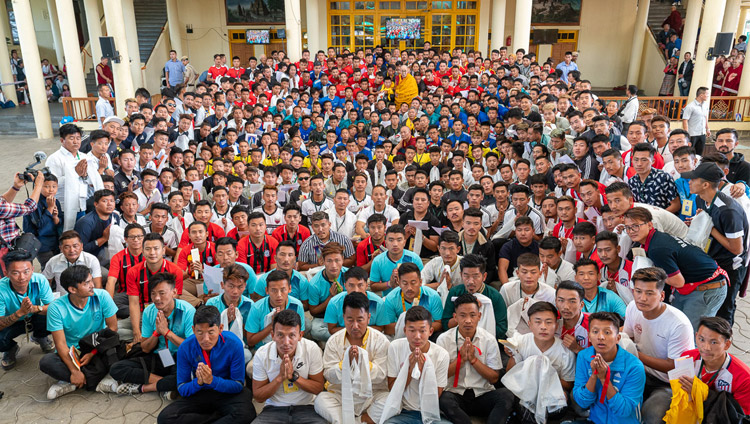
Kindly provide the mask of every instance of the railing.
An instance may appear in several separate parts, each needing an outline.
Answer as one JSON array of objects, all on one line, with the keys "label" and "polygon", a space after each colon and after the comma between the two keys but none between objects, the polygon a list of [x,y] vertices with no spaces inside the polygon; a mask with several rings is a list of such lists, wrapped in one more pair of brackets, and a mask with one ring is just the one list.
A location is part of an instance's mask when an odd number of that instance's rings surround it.
[{"label": "railing", "polygon": [[[96,111],[96,103],[99,98],[95,97],[76,98],[72,97],[62,97],[62,101],[64,112],[64,116],[72,116],[76,121],[83,122],[97,122]],[[111,98],[111,102],[114,102],[114,98]]]},{"label": "railing", "polygon": [[[709,99],[709,121],[750,121],[750,97],[744,97],[728,96],[722,97],[714,96]],[[688,97],[638,97],[639,103],[639,115],[646,109],[654,109],[657,114],[665,116],[672,120],[680,120],[682,117],[682,110],[688,105]],[[604,102],[615,101],[620,106],[628,97],[600,97]]]}]

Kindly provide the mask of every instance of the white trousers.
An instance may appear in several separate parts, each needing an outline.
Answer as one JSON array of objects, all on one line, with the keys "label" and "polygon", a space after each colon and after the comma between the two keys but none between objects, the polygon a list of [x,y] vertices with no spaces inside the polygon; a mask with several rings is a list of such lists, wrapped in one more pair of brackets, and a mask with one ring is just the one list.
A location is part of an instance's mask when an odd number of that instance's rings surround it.
[{"label": "white trousers", "polygon": [[[327,421],[333,424],[342,424],[342,404],[341,395],[328,392],[322,392],[317,395],[314,403],[315,411]],[[374,392],[372,398],[366,399],[364,405],[355,403],[355,411],[365,411],[374,422],[378,423],[382,414],[385,402],[388,396],[388,392]],[[360,417],[356,417],[358,422]]]}]

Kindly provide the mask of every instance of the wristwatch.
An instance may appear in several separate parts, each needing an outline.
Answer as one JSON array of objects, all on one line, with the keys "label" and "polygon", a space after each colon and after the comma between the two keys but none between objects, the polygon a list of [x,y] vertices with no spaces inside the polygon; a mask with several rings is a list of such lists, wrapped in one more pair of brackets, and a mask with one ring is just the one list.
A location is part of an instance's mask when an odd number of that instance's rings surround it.
[{"label": "wristwatch", "polygon": [[291,378],[288,380],[292,383],[296,382],[297,381],[299,377],[299,373],[296,371],[294,371]]}]

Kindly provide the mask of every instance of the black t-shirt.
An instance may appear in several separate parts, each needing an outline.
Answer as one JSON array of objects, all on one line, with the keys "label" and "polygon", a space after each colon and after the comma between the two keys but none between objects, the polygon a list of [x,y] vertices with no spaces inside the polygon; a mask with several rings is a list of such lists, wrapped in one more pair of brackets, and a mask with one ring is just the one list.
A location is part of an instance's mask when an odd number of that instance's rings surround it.
[{"label": "black t-shirt", "polygon": [[539,252],[538,244],[534,239],[529,246],[523,246],[515,237],[508,242],[504,244],[500,250],[499,257],[498,259],[503,258],[507,259],[509,262],[507,273],[510,278],[517,266],[517,258],[524,253],[532,253],[538,256]]},{"label": "black t-shirt", "polygon": [[[424,218],[421,220],[427,222],[430,228],[422,231],[424,237],[436,236],[437,234],[433,227],[439,228],[442,226],[440,220],[428,211]],[[415,220],[414,211],[410,210],[401,215],[399,221],[400,224],[406,226],[409,220]],[[423,244],[420,253],[420,257],[425,258],[430,258],[438,253],[429,249]],[[414,244],[414,236],[409,236],[406,240],[405,249],[409,250],[413,250]]]},{"label": "black t-shirt", "polygon": [[680,273],[684,276],[686,284],[704,281],[713,275],[717,268],[717,263],[701,249],[682,240],[657,230],[653,230],[652,236],[644,245],[648,258],[654,262],[654,266],[662,268],[670,277]]},{"label": "black t-shirt", "polygon": [[[713,225],[718,231],[726,237],[731,239],[742,237],[743,241],[742,245],[745,247],[748,235],[748,227],[746,213],[738,202],[722,192],[718,192],[709,209],[703,199],[699,197],[696,198],[696,207],[708,212],[712,219]],[[709,249],[707,253],[723,268],[735,269],[732,262],[739,255],[735,255],[729,251],[711,236]],[[744,258],[747,252],[743,252],[740,258]]]}]

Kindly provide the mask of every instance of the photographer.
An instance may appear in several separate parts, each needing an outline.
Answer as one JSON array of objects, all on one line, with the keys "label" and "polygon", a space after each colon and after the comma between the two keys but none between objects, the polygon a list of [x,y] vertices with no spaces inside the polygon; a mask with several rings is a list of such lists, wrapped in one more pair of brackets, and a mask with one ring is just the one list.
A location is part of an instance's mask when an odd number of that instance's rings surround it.
[{"label": "photographer", "polygon": [[[33,190],[29,198],[22,204],[13,203],[15,196],[25,184],[23,174],[17,172],[14,177],[14,182],[10,189],[0,197],[0,259],[2,259],[9,250],[15,246],[17,240],[21,234],[21,230],[16,223],[16,218],[32,214],[37,208],[44,181],[44,176],[42,172],[39,172],[35,175],[29,175],[30,179],[35,182]],[[0,273],[5,277],[5,265],[0,260]]]}]

